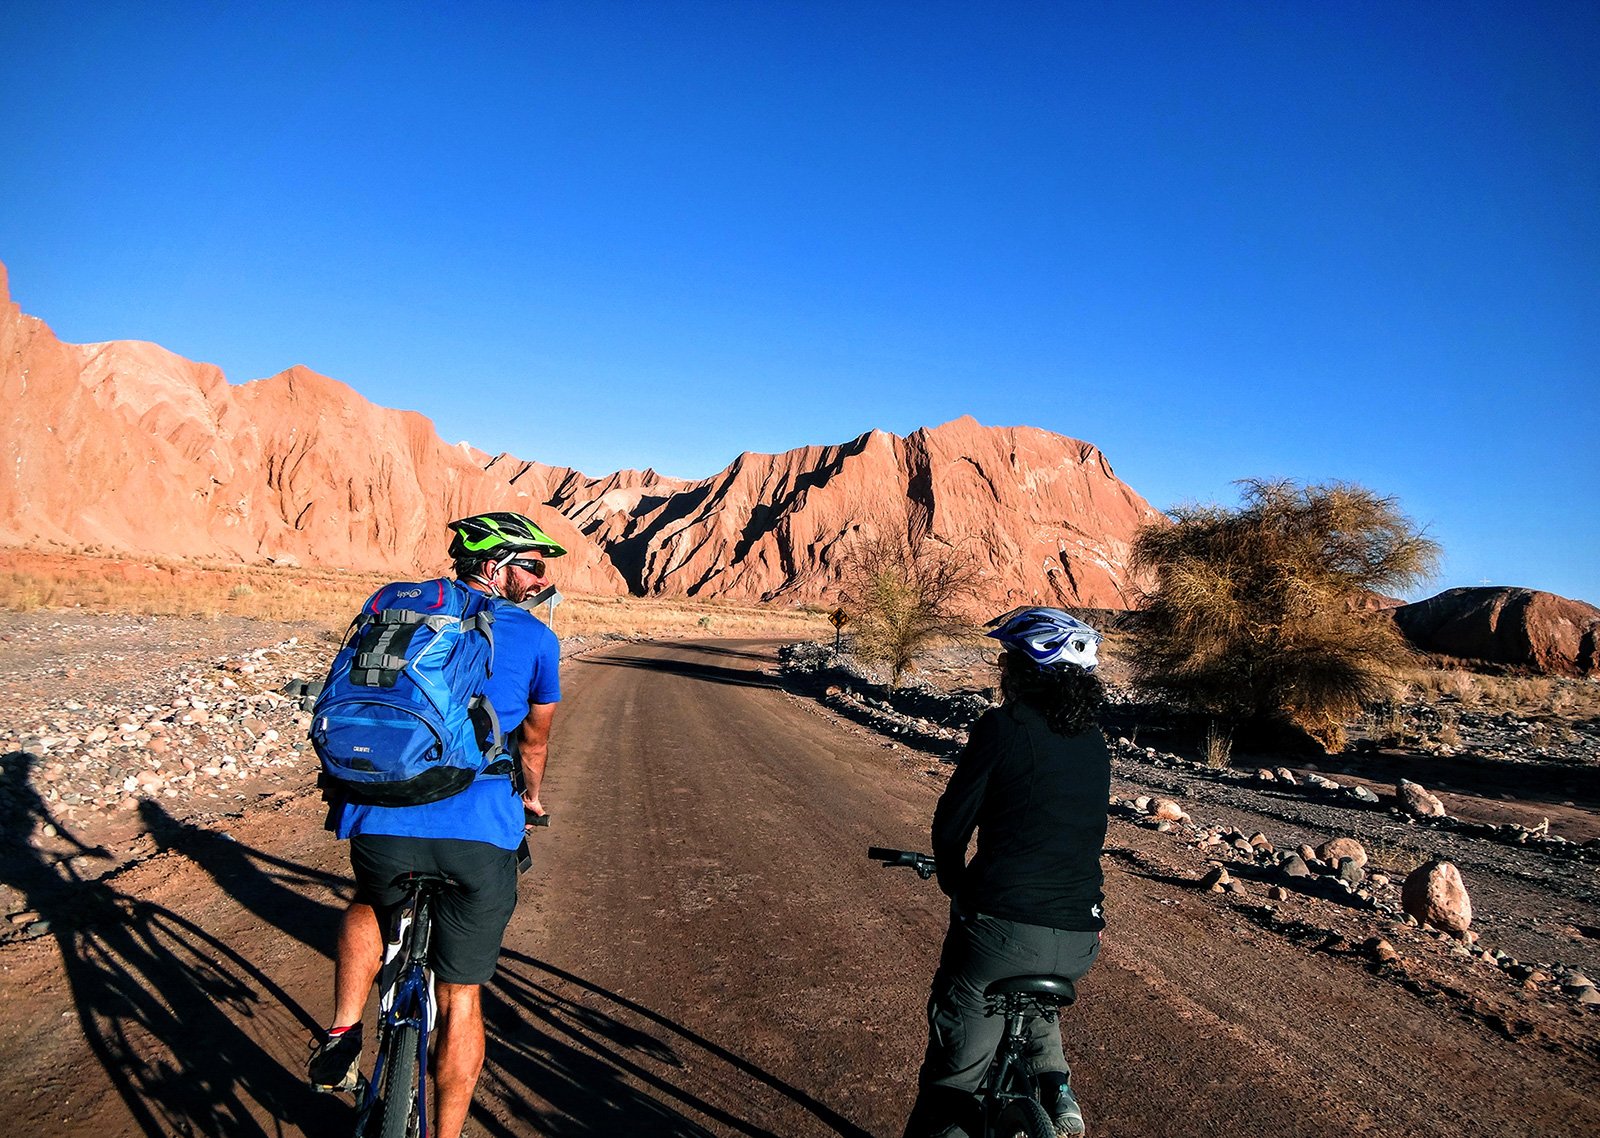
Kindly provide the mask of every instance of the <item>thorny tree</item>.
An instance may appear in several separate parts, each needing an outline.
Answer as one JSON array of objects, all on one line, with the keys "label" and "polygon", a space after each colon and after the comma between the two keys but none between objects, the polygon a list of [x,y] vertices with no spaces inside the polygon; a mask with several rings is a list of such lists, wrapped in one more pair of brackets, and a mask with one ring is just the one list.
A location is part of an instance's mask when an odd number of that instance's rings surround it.
[{"label": "thorny tree", "polygon": [[1246,480],[1240,509],[1191,505],[1171,512],[1172,525],[1152,524],[1139,531],[1133,549],[1134,567],[1153,576],[1156,587],[1145,598],[1135,639],[1134,678],[1144,688],[1231,726],[1287,718],[1331,752],[1344,746],[1344,724],[1370,702],[1386,697],[1412,655],[1390,619],[1368,609],[1372,593],[1407,587],[1430,576],[1440,551],[1391,499],[1355,484],[1332,483],[1301,486],[1285,481]]},{"label": "thorny tree", "polygon": [[841,574],[841,599],[854,627],[854,652],[865,662],[888,668],[891,688],[897,688],[904,674],[913,668],[919,656],[938,640],[964,632],[970,625],[961,615],[962,607],[976,599],[977,562],[970,553],[925,535],[907,536],[902,532],[887,529],[863,538],[849,549]]}]

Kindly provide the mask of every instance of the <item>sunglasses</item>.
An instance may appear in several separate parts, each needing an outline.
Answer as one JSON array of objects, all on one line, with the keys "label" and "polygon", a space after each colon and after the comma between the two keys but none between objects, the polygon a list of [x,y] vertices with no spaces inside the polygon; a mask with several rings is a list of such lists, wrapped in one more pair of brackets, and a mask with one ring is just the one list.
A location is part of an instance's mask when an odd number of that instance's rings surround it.
[{"label": "sunglasses", "polygon": [[507,566],[524,569],[537,577],[544,577],[546,570],[546,562],[542,559],[525,559],[517,558],[507,562]]}]

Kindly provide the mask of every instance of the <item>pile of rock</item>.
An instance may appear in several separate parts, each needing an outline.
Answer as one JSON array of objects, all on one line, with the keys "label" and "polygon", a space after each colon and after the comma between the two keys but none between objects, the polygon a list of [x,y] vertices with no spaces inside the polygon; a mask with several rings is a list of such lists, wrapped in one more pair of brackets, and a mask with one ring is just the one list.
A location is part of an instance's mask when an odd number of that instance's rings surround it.
[{"label": "pile of rock", "polygon": [[182,668],[165,682],[170,696],[161,703],[67,702],[47,710],[21,731],[0,731],[0,749],[29,755],[31,787],[58,818],[71,819],[96,812],[133,810],[141,798],[231,800],[246,798],[241,783],[278,785],[305,781],[307,716],[293,700],[277,691],[286,677],[320,669],[326,663],[327,646],[309,646],[292,638],[275,645]]}]

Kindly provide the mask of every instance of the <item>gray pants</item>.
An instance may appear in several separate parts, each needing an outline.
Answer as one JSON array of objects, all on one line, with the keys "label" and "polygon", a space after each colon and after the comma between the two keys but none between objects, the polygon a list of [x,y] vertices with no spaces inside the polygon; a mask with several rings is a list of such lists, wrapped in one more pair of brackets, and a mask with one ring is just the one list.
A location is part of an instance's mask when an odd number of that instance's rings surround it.
[{"label": "gray pants", "polygon": [[[1076,981],[1086,973],[1099,954],[1100,942],[1098,932],[1059,930],[980,915],[974,918],[953,920],[945,940],[928,1005],[929,1041],[919,1077],[919,1096],[905,1133],[908,1138],[979,1131],[970,1130],[971,1095],[979,1088],[1004,1033],[1004,1019],[986,1015],[985,987],[997,979],[1020,975],[1058,975]],[[1034,1074],[1071,1075],[1063,1050],[1059,1023],[1039,1018],[1030,1024],[1029,1059]]]}]

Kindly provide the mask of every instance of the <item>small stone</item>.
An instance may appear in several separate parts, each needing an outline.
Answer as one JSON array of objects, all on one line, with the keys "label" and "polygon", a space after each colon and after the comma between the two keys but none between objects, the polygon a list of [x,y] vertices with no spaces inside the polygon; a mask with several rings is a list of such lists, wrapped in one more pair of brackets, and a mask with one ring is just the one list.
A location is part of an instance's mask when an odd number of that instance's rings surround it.
[{"label": "small stone", "polygon": [[1600,1005],[1600,991],[1593,986],[1589,986],[1581,990],[1576,996],[1576,1002],[1581,1005],[1588,1006]]},{"label": "small stone", "polygon": [[1279,869],[1281,873],[1290,878],[1307,878],[1311,876],[1311,872],[1306,862],[1299,854],[1291,853],[1285,857],[1283,861],[1279,863]]},{"label": "small stone", "polygon": [[1223,885],[1224,891],[1233,895],[1244,896],[1248,896],[1248,890],[1245,884],[1242,880],[1230,877]]},{"label": "small stone", "polygon": [[1280,767],[1275,770],[1275,774],[1278,780],[1292,786],[1299,784],[1296,777],[1287,767]]},{"label": "small stone", "polygon": [[1214,892],[1221,892],[1223,887],[1231,878],[1226,869],[1220,865],[1215,865],[1201,878],[1200,885]]},{"label": "small stone", "polygon": [[1365,943],[1364,947],[1371,957],[1381,963],[1386,963],[1397,958],[1399,953],[1389,941],[1379,936],[1374,936]]},{"label": "small stone", "polygon": [[1365,874],[1355,858],[1349,856],[1340,858],[1336,873],[1337,879],[1343,883],[1347,889],[1353,890],[1362,884]]},{"label": "small stone", "polygon": [[1365,786],[1358,785],[1351,788],[1349,792],[1352,798],[1368,804],[1376,804],[1380,801],[1379,796]]},{"label": "small stone", "polygon": [[1289,891],[1280,885],[1274,885],[1268,891],[1268,895],[1271,900],[1278,901],[1283,901],[1288,899]]}]

